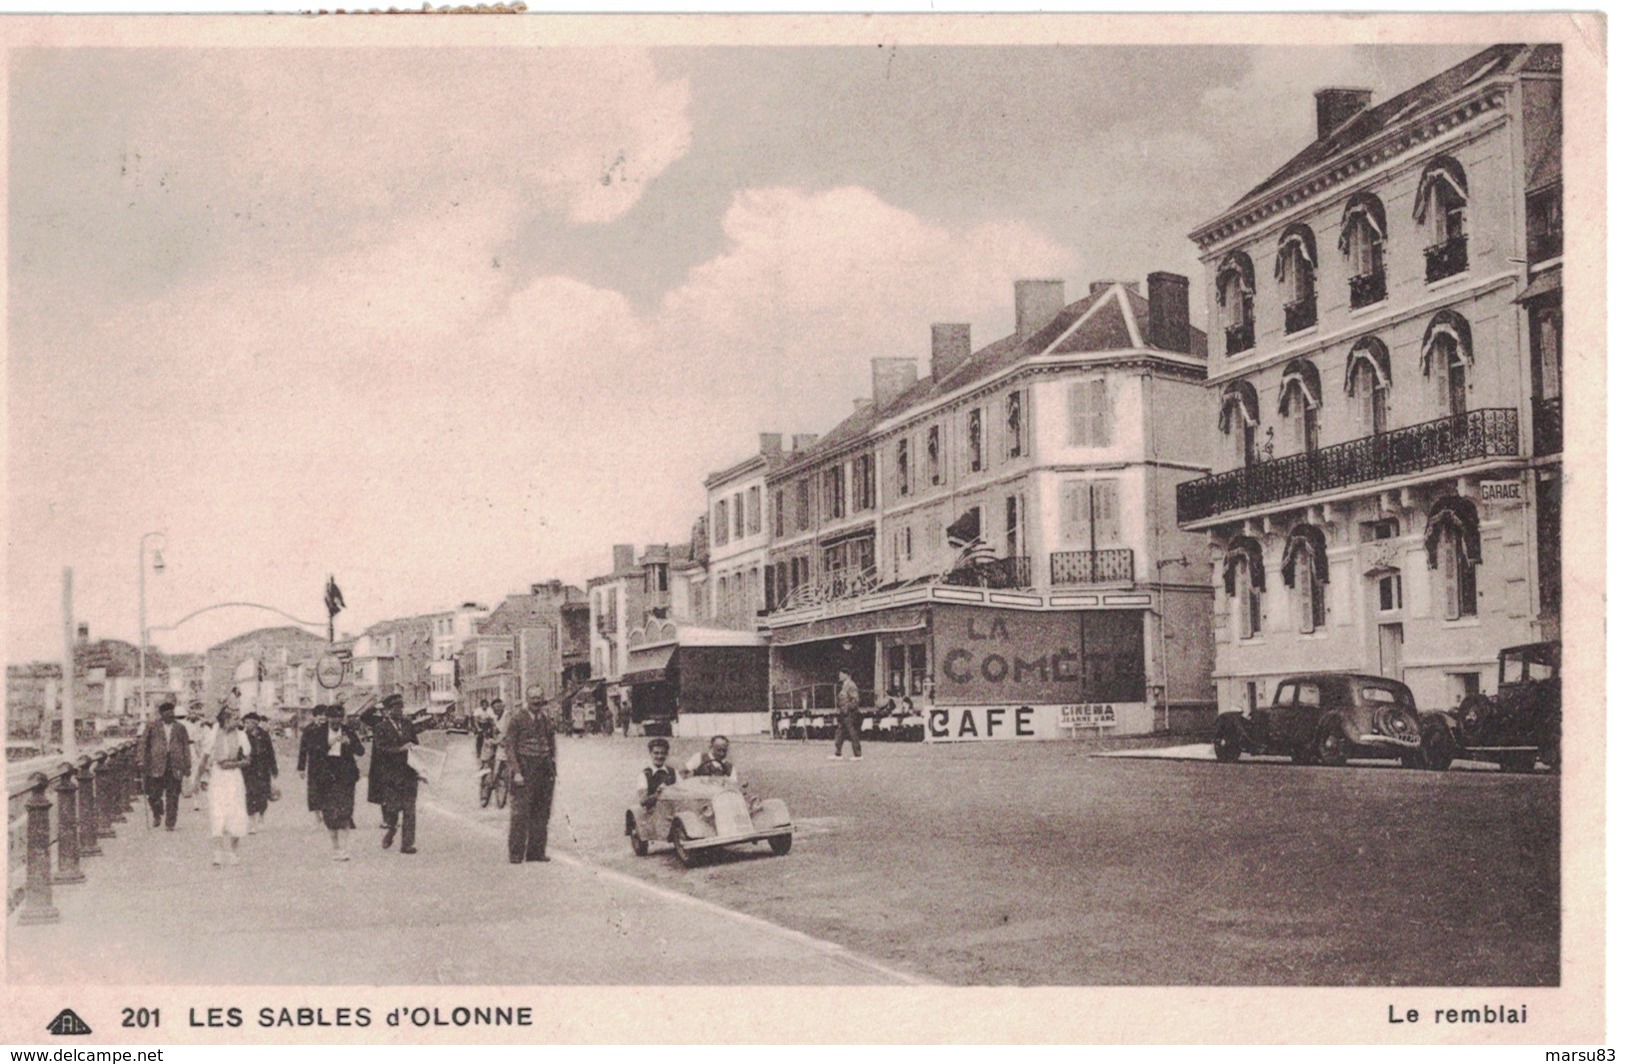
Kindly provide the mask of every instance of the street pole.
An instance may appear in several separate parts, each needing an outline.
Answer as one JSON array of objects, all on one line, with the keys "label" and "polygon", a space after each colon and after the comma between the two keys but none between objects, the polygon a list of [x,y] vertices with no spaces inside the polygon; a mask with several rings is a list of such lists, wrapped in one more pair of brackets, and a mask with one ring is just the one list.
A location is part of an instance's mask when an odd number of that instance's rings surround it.
[{"label": "street pole", "polygon": [[61,697],[63,742],[63,755],[65,760],[74,761],[77,757],[74,703],[75,655],[75,633],[72,603],[72,589],[73,571],[71,567],[64,567],[62,596],[64,645],[62,693]]},{"label": "street pole", "polygon": [[154,537],[164,538],[160,530],[142,534],[138,547],[138,586],[139,610],[138,687],[137,694],[140,709],[139,716],[143,723],[147,722],[148,712],[145,684],[145,653],[148,636],[146,617],[145,584],[145,574],[147,565],[146,544],[147,540]]}]

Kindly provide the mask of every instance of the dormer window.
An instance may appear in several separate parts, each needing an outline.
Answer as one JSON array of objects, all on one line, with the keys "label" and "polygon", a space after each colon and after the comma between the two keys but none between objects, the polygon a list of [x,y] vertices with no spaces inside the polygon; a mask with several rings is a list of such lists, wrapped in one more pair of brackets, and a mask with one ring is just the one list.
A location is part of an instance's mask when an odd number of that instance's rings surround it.
[{"label": "dormer window", "polygon": [[1317,307],[1315,281],[1317,261],[1316,246],[1313,232],[1305,225],[1296,222],[1284,231],[1279,241],[1275,271],[1276,279],[1279,284],[1285,313],[1285,333],[1292,334],[1312,327],[1317,322]]},{"label": "dormer window", "polygon": [[1216,277],[1220,319],[1224,329],[1226,355],[1234,355],[1254,347],[1253,298],[1255,289],[1253,265],[1249,256],[1238,250],[1226,254],[1221,261]]},{"label": "dormer window", "polygon": [[1387,294],[1384,255],[1386,236],[1385,210],[1380,199],[1370,192],[1361,192],[1351,198],[1345,207],[1340,232],[1339,247],[1345,259],[1349,275],[1350,305],[1354,310],[1384,300]]},{"label": "dormer window", "polygon": [[1418,188],[1413,214],[1418,224],[1426,227],[1430,242],[1425,252],[1426,261],[1425,276],[1429,283],[1465,272],[1468,267],[1468,246],[1466,226],[1468,191],[1465,170],[1458,161],[1449,156],[1440,156],[1431,161],[1424,169]]}]

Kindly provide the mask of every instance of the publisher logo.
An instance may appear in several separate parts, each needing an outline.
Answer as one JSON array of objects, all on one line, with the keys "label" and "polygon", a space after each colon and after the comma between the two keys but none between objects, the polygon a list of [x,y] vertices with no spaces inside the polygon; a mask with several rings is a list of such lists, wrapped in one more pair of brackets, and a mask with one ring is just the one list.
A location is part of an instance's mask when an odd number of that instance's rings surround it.
[{"label": "publisher logo", "polygon": [[80,1036],[92,1034],[92,1030],[88,1024],[70,1008],[65,1008],[46,1026],[50,1034],[57,1036]]}]

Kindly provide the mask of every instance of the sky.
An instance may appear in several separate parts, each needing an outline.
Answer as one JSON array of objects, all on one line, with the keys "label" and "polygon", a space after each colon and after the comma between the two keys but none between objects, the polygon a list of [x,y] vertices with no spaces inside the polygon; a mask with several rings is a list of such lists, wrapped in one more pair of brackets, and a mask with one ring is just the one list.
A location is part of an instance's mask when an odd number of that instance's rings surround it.
[{"label": "sky", "polygon": [[171,631],[162,628],[216,602],[253,602],[318,623],[329,572],[349,602],[339,630],[514,593],[554,576],[578,584],[610,567],[611,544],[686,541],[705,504],[703,476],[752,454],[759,432],[824,433],[869,394],[872,357],[928,357],[931,322],[968,321],[978,348],[1011,332],[1013,280],[1059,276],[1073,299],[1094,279],[1138,279],[1159,268],[1202,278],[1190,233],[1314,138],[1313,90],[1333,85],[1373,88],[1379,101],[1472,54],[1474,46],[1318,47],[819,47],[815,48],[47,49],[13,52],[9,83],[6,632],[10,662],[61,656],[63,567],[74,568],[74,612],[95,637],[137,638],[141,534],[160,530],[164,572],[147,575],[147,613],[157,647],[191,652],[281,617],[249,609],[215,610]]}]

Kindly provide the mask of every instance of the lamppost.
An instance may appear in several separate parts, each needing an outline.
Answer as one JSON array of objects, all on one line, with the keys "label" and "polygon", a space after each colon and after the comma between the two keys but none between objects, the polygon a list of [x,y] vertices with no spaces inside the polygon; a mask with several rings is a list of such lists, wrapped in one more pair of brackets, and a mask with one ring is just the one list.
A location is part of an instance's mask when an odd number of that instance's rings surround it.
[{"label": "lamppost", "polygon": [[[159,531],[143,533],[140,540],[138,556],[139,594],[139,607],[138,698],[140,702],[140,716],[143,723],[147,720],[148,712],[145,684],[145,653],[148,636],[146,620],[145,579],[147,564],[147,540],[156,537],[161,541],[165,540],[164,532]],[[154,549],[152,565],[155,573],[163,573],[162,541],[160,546]]]}]

